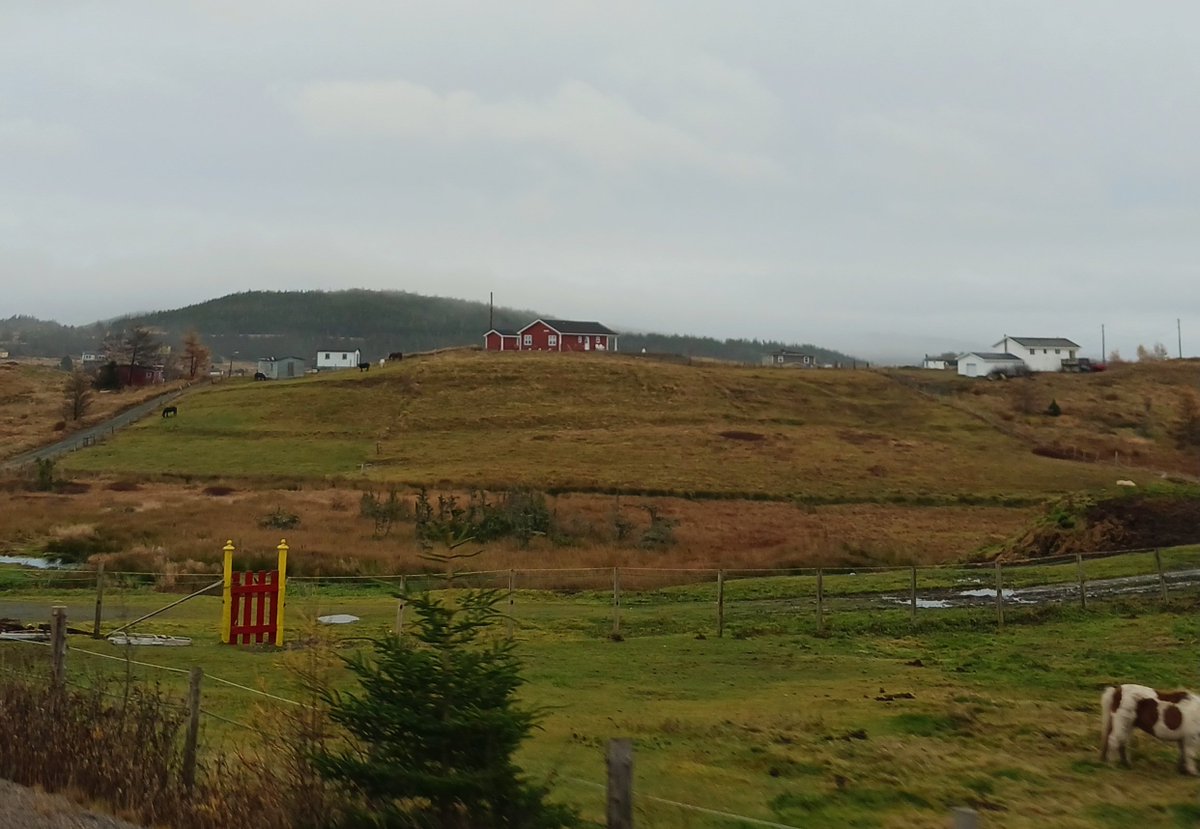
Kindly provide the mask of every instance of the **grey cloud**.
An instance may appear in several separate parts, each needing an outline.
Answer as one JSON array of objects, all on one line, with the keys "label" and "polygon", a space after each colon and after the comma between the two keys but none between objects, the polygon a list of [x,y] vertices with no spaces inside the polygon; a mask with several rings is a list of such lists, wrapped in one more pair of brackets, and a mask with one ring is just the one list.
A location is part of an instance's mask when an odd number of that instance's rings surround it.
[{"label": "grey cloud", "polygon": [[132,308],[167,307],[245,288],[380,287],[485,299],[491,289],[503,303],[636,328],[815,341],[869,356],[912,359],[952,341],[973,348],[1007,334],[1070,336],[1099,352],[1099,324],[1108,324],[1109,348],[1172,340],[1175,317],[1183,317],[1187,352],[1189,318],[1200,325],[1200,297],[1192,271],[1200,253],[1200,111],[1191,100],[1200,76],[1200,8],[1177,3],[1138,9],[1119,2],[764,2],[738,7],[716,2],[575,3],[207,2],[168,4],[146,1],[127,4],[60,3],[4,7],[0,17],[0,314],[23,312],[82,321]]}]

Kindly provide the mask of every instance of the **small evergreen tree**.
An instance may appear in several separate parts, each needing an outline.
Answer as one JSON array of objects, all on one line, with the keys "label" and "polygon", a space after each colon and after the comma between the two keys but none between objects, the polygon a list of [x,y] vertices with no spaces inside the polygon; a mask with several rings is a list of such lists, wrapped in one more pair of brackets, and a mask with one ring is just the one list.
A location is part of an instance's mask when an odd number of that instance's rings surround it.
[{"label": "small evergreen tree", "polygon": [[365,807],[348,815],[348,825],[387,827],[438,827],[442,829],[487,829],[491,827],[556,827],[576,825],[577,818],[571,809],[545,802],[546,789],[524,779],[512,756],[536,724],[536,713],[516,705],[515,693],[523,682],[512,640],[482,641],[488,629],[500,616],[496,591],[468,591],[461,595],[459,609],[423,595],[406,598],[415,613],[415,632],[409,637],[388,636],[374,641],[372,658],[360,653],[344,660],[359,682],[360,692],[322,691],[333,721],[347,729],[355,744],[338,750],[320,749],[314,758],[317,769],[329,780],[345,784],[365,797]]}]

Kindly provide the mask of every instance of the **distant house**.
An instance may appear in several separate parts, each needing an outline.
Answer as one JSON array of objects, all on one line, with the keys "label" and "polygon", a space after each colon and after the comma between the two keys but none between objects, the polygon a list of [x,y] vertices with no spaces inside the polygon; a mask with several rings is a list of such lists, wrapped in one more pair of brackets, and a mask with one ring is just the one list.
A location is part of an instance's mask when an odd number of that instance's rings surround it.
[{"label": "distant house", "polygon": [[165,383],[164,365],[149,366],[138,364],[119,364],[115,366],[118,383],[122,386],[132,386],[139,387]]},{"label": "distant house", "polygon": [[357,367],[362,360],[360,349],[350,351],[338,350],[326,350],[318,351],[316,357],[316,369],[320,371],[344,369]]},{"label": "distant house", "polygon": [[257,362],[257,372],[263,374],[269,379],[284,379],[304,376],[306,369],[306,360],[300,357],[289,356],[279,358],[273,357],[259,358]]},{"label": "distant house", "polygon": [[1025,363],[1021,358],[1013,354],[997,352],[970,352],[959,356],[957,363],[958,374],[967,377],[986,377],[997,371],[1007,374],[1019,372],[1025,368]]},{"label": "distant house", "polygon": [[492,328],[485,336],[485,348],[490,351],[512,350],[515,340],[515,350],[528,351],[617,351],[617,332],[595,321],[539,319],[514,332]]},{"label": "distant house", "polygon": [[1065,360],[1076,361],[1081,346],[1066,338],[1014,337],[1005,336],[1002,340],[992,345],[992,349],[1001,349],[1005,353],[1014,355],[1022,360],[1032,372],[1048,372],[1061,371]]},{"label": "distant house", "polygon": [[957,369],[958,363],[957,358],[949,358],[944,356],[932,357],[925,355],[922,364],[922,369],[943,370],[948,370]]},{"label": "distant house", "polygon": [[780,349],[764,357],[763,364],[779,367],[816,368],[819,364],[816,356],[811,354],[788,350]]},{"label": "distant house", "polygon": [[512,351],[519,350],[519,335],[515,329],[506,329],[492,328],[484,335],[484,346],[486,351]]}]

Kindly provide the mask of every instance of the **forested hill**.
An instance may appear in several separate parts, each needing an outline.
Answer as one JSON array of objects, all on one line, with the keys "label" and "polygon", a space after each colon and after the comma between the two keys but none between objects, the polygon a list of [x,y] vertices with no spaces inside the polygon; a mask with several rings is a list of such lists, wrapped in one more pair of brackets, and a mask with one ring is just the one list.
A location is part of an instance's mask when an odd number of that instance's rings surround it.
[{"label": "forested hill", "polygon": [[[106,330],[142,325],[158,331],[167,343],[176,342],[187,330],[197,330],[218,358],[226,359],[236,351],[241,359],[294,355],[309,359],[320,349],[361,348],[364,359],[377,359],[394,351],[411,352],[460,345],[481,345],[490,320],[487,303],[388,291],[348,290],[344,291],[253,291],[234,294],[183,308],[130,316],[105,324],[74,327],[22,317],[0,320],[0,348],[19,356],[60,356],[98,347]],[[802,350],[825,362],[848,362],[853,358],[828,349],[769,341],[725,340],[693,336],[620,333],[620,351],[680,354],[758,364],[766,353],[782,348]],[[495,327],[518,329],[539,316],[557,315],[498,307],[493,313]],[[620,331],[619,321],[604,319],[604,323]]]}]

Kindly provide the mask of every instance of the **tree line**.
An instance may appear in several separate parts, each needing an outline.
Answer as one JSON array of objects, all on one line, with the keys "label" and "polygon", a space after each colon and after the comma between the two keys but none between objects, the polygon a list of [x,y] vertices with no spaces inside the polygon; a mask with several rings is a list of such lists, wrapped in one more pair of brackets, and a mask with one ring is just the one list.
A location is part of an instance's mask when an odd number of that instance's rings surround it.
[{"label": "tree line", "polygon": [[[311,361],[318,350],[360,349],[365,360],[374,360],[394,352],[415,352],[462,345],[482,345],[484,333],[491,327],[518,329],[544,314],[527,310],[488,307],[488,303],[428,296],[399,291],[348,290],[344,291],[247,291],[178,309],[135,315],[113,321],[76,327],[19,316],[0,321],[0,347],[17,356],[59,356],[99,349],[109,335],[136,327],[156,332],[165,340],[177,342],[190,330],[198,331],[215,355],[225,361],[236,352],[240,359],[297,356]],[[720,339],[698,336],[633,333],[620,335],[620,351],[667,353],[759,364],[767,353],[782,349],[802,351],[825,363],[850,363],[854,357],[818,346],[757,339]]]}]

